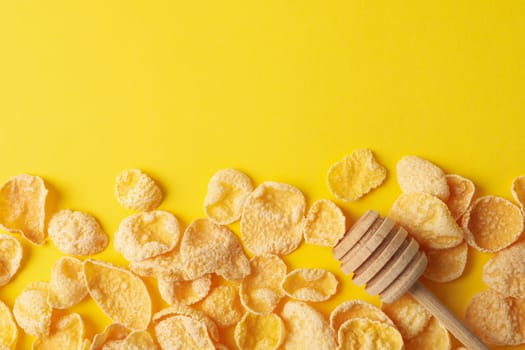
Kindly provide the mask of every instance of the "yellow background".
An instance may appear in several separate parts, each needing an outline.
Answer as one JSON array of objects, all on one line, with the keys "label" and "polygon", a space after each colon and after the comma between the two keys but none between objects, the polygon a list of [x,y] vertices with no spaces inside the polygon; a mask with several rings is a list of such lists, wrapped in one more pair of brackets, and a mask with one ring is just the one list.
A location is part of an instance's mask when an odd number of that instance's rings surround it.
[{"label": "yellow background", "polygon": [[[385,214],[400,191],[395,180],[395,163],[405,154],[415,154],[430,159],[448,172],[466,175],[478,185],[478,195],[495,194],[509,198],[512,178],[525,173],[525,1],[438,1],[435,6],[425,1],[317,1],[301,0],[233,1],[57,1],[0,1],[0,182],[20,173],[30,173],[44,177],[58,195],[55,208],[69,208],[93,212],[111,236],[128,212],[119,206],[113,196],[114,177],[122,170],[136,166],[150,173],[163,187],[167,197],[160,208],[173,211],[185,225],[203,215],[202,206],[209,178],[220,168],[233,167],[247,172],[257,184],[265,180],[288,182],[303,190],[310,203],[319,198],[332,198],[324,181],[328,167],[356,148],[369,147],[390,171],[386,184],[356,203],[341,203],[350,223],[369,207]],[[30,280],[48,280],[51,267],[61,254],[49,242],[40,248],[23,241],[26,256],[21,270],[10,284],[0,289],[0,298],[11,307],[16,296]],[[481,280],[481,268],[490,255],[471,252],[464,278],[442,285],[426,283],[460,318],[471,296],[485,288]],[[290,267],[316,266],[339,270],[328,249],[305,246],[285,259]],[[326,314],[343,299],[362,298],[377,303],[379,299],[368,297],[349,278],[339,275],[342,286],[336,298],[318,306]],[[90,300],[72,309],[83,314],[90,337],[110,322]],[[126,263],[111,245],[99,258]],[[30,348],[31,337],[20,338],[18,349]],[[147,281],[153,294],[158,299],[154,283]]]}]

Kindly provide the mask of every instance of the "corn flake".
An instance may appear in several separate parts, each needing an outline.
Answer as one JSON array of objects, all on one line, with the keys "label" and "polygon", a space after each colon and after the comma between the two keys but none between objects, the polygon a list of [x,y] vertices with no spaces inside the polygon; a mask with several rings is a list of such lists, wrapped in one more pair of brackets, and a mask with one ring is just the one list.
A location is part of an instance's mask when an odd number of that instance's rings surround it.
[{"label": "corn flake", "polygon": [[159,206],[163,198],[162,192],[160,188],[153,179],[143,172],[137,169],[129,169],[121,172],[117,177],[115,187],[115,195],[120,205],[127,209],[139,211],[147,211],[155,209]]},{"label": "corn flake", "polygon": [[195,280],[189,280],[173,281],[158,279],[158,289],[163,300],[167,303],[171,305],[176,303],[180,303],[190,305],[198,302],[208,295],[212,282],[210,273]]},{"label": "corn flake", "polygon": [[401,194],[394,203],[390,211],[389,216],[407,230],[418,242],[422,246],[427,249],[443,249],[457,246],[463,239],[463,232],[454,219],[445,203],[430,194],[421,192],[415,192]]},{"label": "corn flake", "polygon": [[241,302],[246,309],[256,314],[264,314],[272,312],[284,295],[281,284],[287,273],[287,267],[283,260],[275,255],[268,254],[261,256],[255,256],[250,260],[251,274],[244,278],[240,286],[240,298]]},{"label": "corn flake", "polygon": [[350,202],[359,199],[372,190],[380,186],[386,178],[387,172],[386,168],[377,162],[371,150],[367,149],[358,149],[346,156],[340,161],[335,163],[329,168],[327,176],[327,181],[330,192],[338,199]]},{"label": "corn flake", "polygon": [[303,234],[306,243],[323,246],[327,246],[332,247],[336,245],[338,241],[342,238],[346,231],[346,219],[340,208],[334,202],[324,199],[314,202],[309,210],[304,223]]},{"label": "corn flake", "polygon": [[129,269],[136,274],[143,277],[152,277],[166,281],[179,281],[188,280],[189,276],[186,272],[184,264],[179,249],[175,249],[167,253],[139,261],[132,261],[129,265]]},{"label": "corn flake", "polygon": [[301,191],[291,185],[274,182],[264,182],[251,193],[246,201],[242,214],[240,226],[243,241],[247,249],[256,255],[270,254],[286,255],[295,250],[301,242],[306,203],[305,198]]},{"label": "corn flake", "polygon": [[221,285],[213,289],[210,293],[199,305],[199,309],[209,316],[219,327],[224,328],[237,324],[242,317],[245,311],[240,301],[239,294],[239,285],[227,284],[229,285]]},{"label": "corn flake", "polygon": [[519,176],[514,179],[512,185],[511,190],[513,197],[519,204],[522,210],[525,209],[525,175],[521,175],[523,176]]},{"label": "corn flake", "polygon": [[180,226],[176,217],[170,212],[158,210],[147,212],[141,212],[130,216],[122,220],[116,233],[114,239],[115,250],[120,253],[129,261],[139,261],[169,252],[174,249],[179,240],[180,232]]},{"label": "corn flake", "polygon": [[397,176],[398,182],[403,193],[424,192],[435,196],[446,202],[450,194],[449,186],[444,172],[437,166],[428,160],[415,156],[405,156],[397,163]]},{"label": "corn flake", "polygon": [[89,293],[104,313],[114,321],[132,329],[146,329],[150,321],[151,317],[152,302],[147,290],[142,280],[124,268],[106,262],[89,259],[83,263],[83,271]]},{"label": "corn flake", "polygon": [[18,325],[27,333],[36,337],[45,336],[49,334],[51,324],[52,308],[47,302],[48,294],[48,282],[33,282],[28,285],[20,294],[15,301],[13,309],[13,314]]},{"label": "corn flake", "polygon": [[443,326],[436,317],[431,317],[429,321],[424,330],[414,337],[405,341],[405,350],[419,350],[423,349],[444,350],[451,350],[451,341],[449,332]]},{"label": "corn flake", "polygon": [[235,328],[234,336],[237,347],[244,350],[275,350],[279,348],[285,337],[285,333],[284,324],[280,317],[273,313],[269,313],[264,315],[258,315],[248,312],[247,311]]},{"label": "corn flake", "polygon": [[429,322],[432,315],[409,294],[408,293],[392,303],[383,303],[382,308],[383,310],[394,323],[402,335],[404,339],[409,339],[413,338],[422,332],[426,327]]},{"label": "corn flake", "polygon": [[475,187],[474,183],[470,180],[466,178],[459,175],[453,174],[447,174],[446,177],[447,183],[449,187],[450,194],[446,203],[454,219],[458,220],[468,209],[472,201],[472,199],[475,193]]},{"label": "corn flake", "polygon": [[236,221],[240,218],[244,204],[248,196],[253,190],[253,185],[251,180],[246,174],[234,169],[223,169],[215,173],[208,184],[208,191],[205,198],[204,205],[204,210],[207,217],[211,220],[218,224],[229,224]]},{"label": "corn flake", "polygon": [[10,178],[0,189],[0,227],[12,232],[20,233],[31,242],[35,244],[42,244],[46,237],[44,229],[45,209],[46,198],[48,193],[43,180],[39,177],[25,174],[21,174]]},{"label": "corn flake", "polygon": [[496,253],[484,266],[482,274],[483,282],[504,296],[511,296],[517,298],[525,298],[525,242],[520,242]]},{"label": "corn flake", "polygon": [[190,349],[201,350],[215,350],[214,345],[207,332],[206,327],[201,321],[185,316],[178,315],[163,319],[155,323],[154,328],[155,334],[161,348],[173,350],[186,350]]},{"label": "corn flake", "polygon": [[522,210],[505,198],[494,196],[485,196],[477,199],[466,213],[462,216],[462,226],[465,232],[465,237],[469,245],[478,250],[491,253],[496,252],[512,244],[521,236],[524,226],[524,220]]},{"label": "corn flake", "polygon": [[340,304],[330,313],[330,325],[335,332],[337,333],[341,325],[348,320],[355,318],[365,318],[374,321],[376,321],[393,325],[393,324],[389,317],[379,308],[367,302],[360,300],[350,300]]},{"label": "corn flake", "polygon": [[107,247],[109,239],[107,235],[98,221],[95,217],[87,213],[79,211],[73,211],[68,209],[64,209],[54,214],[49,222],[48,229],[48,233],[55,246],[62,252],[68,254],[83,256],[93,255],[101,252]]},{"label": "corn flake", "polygon": [[292,271],[286,275],[282,282],[281,287],[286,295],[295,299],[305,301],[318,302],[327,300],[337,292],[338,281],[334,275],[329,271],[317,268],[307,269],[309,268],[301,268]]},{"label": "corn flake", "polygon": [[23,253],[23,249],[21,244],[18,239],[12,236],[5,234],[0,234],[0,286],[6,285],[14,276],[17,272],[19,270],[22,259]]},{"label": "corn flake", "polygon": [[286,333],[285,339],[283,345],[284,349],[295,350],[311,349],[324,350],[332,350],[336,348],[336,337],[334,332],[322,315],[312,307],[304,302],[294,301],[287,301],[284,306],[281,313],[281,317],[284,322]]},{"label": "corn flake", "polygon": [[0,349],[9,349],[14,348],[18,337],[18,331],[17,327],[10,310],[1,300],[0,303]]},{"label": "corn flake", "polygon": [[374,349],[393,350],[399,350],[403,349],[403,340],[401,335],[395,327],[385,323],[374,321],[364,318],[352,318],[341,325],[338,332],[338,350],[362,350],[369,349],[372,343]]},{"label": "corn flake", "polygon": [[206,274],[214,272],[229,280],[240,280],[250,273],[250,268],[248,259],[245,254],[238,238],[230,229],[225,226],[218,225],[207,219],[197,219],[188,226],[185,232],[182,240],[180,249],[182,260],[186,263],[185,267],[189,279],[196,279]]},{"label": "corn flake", "polygon": [[88,292],[83,274],[82,263],[80,260],[70,257],[61,257],[55,264],[52,270],[49,285],[48,303],[55,309],[65,309],[77,304],[84,299]]},{"label": "corn flake", "polygon": [[32,350],[63,349],[79,350],[85,340],[83,340],[84,334],[84,326],[81,318],[78,314],[74,313],[65,316],[55,322],[52,323],[49,335],[37,338],[33,344]]},{"label": "corn flake", "polygon": [[106,327],[102,333],[95,335],[93,339],[93,343],[90,350],[104,350],[112,345],[109,344],[121,344],[122,342],[131,332],[128,328],[120,324],[116,323],[112,323]]},{"label": "corn flake", "polygon": [[436,282],[443,283],[452,281],[462,276],[466,266],[468,253],[468,246],[465,240],[463,242],[455,247],[439,250],[429,250],[425,252],[428,259],[427,267],[423,275],[428,279]]}]

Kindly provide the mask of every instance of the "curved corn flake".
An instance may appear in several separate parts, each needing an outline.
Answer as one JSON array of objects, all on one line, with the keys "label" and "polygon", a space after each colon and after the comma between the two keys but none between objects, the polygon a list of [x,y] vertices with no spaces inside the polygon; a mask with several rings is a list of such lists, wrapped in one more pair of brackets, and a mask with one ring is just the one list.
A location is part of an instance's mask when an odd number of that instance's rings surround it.
[{"label": "curved corn flake", "polygon": [[239,294],[239,285],[221,285],[213,289],[210,293],[199,305],[199,309],[209,316],[219,327],[224,328],[234,325],[239,322],[245,311],[240,301]]},{"label": "curved corn flake", "polygon": [[427,249],[443,249],[456,246],[461,243],[464,237],[463,232],[450,213],[446,204],[437,198],[427,193],[419,192],[401,194],[394,203],[390,211],[389,217],[396,221],[408,231],[418,242],[422,246]]},{"label": "curved corn flake", "polygon": [[482,274],[483,282],[504,296],[511,296],[517,298],[525,298],[525,242],[520,242],[496,253],[484,266]]},{"label": "curved corn flake", "polygon": [[17,341],[18,335],[18,331],[17,327],[10,310],[1,300],[0,303],[0,349],[13,349]]},{"label": "curved corn flake", "polygon": [[468,253],[468,246],[465,240],[462,243],[455,247],[439,250],[429,250],[425,252],[427,256],[428,261],[424,276],[428,279],[436,282],[443,283],[452,281],[462,276],[466,266]]},{"label": "curved corn flake", "polygon": [[139,261],[159,255],[173,250],[179,241],[180,233],[180,227],[179,222],[175,216],[170,212],[158,210],[147,212],[141,212],[130,216],[122,220],[116,233],[114,239],[115,250],[123,255],[129,261]]},{"label": "curved corn flake", "polygon": [[55,264],[52,270],[49,285],[49,290],[48,301],[51,306],[56,309],[65,309],[77,304],[84,299],[88,292],[83,275],[82,266],[82,262],[76,258],[68,257],[61,257]]},{"label": "curved corn flake", "polygon": [[525,333],[520,331],[522,316],[516,310],[516,299],[509,297],[505,297],[493,290],[488,289],[473,296],[468,305],[465,312],[465,321],[469,328],[475,333],[485,342],[496,345],[506,345],[508,346],[517,345],[525,342]]},{"label": "curved corn flake", "polygon": [[281,286],[286,295],[295,299],[305,301],[318,302],[327,300],[335,294],[337,290],[338,282],[334,274],[326,270],[315,268],[300,268],[289,272],[283,280]]},{"label": "curved corn flake", "polygon": [[409,294],[407,293],[393,303],[383,303],[382,309],[393,322],[400,332],[404,339],[410,339],[421,333],[426,327],[429,322],[432,315]]},{"label": "curved corn flake", "polygon": [[170,281],[159,279],[158,282],[158,289],[163,300],[170,305],[180,303],[190,305],[200,301],[208,294],[211,286],[211,275],[207,274],[195,280],[181,281]]},{"label": "curved corn flake", "polygon": [[44,229],[45,209],[45,204],[48,191],[45,186],[44,182],[40,177],[24,174],[11,177],[0,189],[0,227],[12,232],[20,233],[31,242],[35,244],[42,244],[46,237]]},{"label": "curved corn flake", "polygon": [[47,303],[48,293],[48,282],[33,282],[28,285],[20,294],[15,301],[13,309],[13,314],[18,325],[27,333],[36,337],[48,335],[50,330],[51,322],[52,310],[51,306]]},{"label": "curved corn flake", "polygon": [[54,245],[62,252],[68,254],[84,256],[93,255],[101,252],[107,247],[109,239],[99,222],[95,217],[87,213],[79,211],[73,211],[68,209],[64,209],[54,214],[49,222],[48,229],[49,238],[53,241]]},{"label": "curved corn flake", "polygon": [[341,325],[348,320],[355,318],[365,318],[371,320],[393,325],[393,323],[387,315],[379,308],[367,302],[360,300],[351,300],[339,304],[331,313],[329,318],[332,329],[337,333]]},{"label": "curved corn flake", "polygon": [[523,175],[515,178],[512,183],[511,190],[513,197],[520,206],[522,210],[525,208],[525,175]]},{"label": "curved corn flake", "polygon": [[447,183],[449,187],[450,194],[446,203],[451,213],[455,220],[458,220],[468,209],[472,201],[472,199],[475,193],[475,185],[471,180],[456,174],[447,174],[446,177]]},{"label": "curved corn flake", "polygon": [[78,314],[74,313],[63,317],[52,324],[49,335],[37,338],[33,344],[32,350],[62,349],[66,350],[67,349],[76,350],[80,349],[84,341],[83,339],[84,335],[84,325],[81,318]]},{"label": "curved corn flake", "polygon": [[240,297],[242,305],[248,310],[256,314],[264,314],[273,311],[283,296],[284,292],[281,287],[281,283],[287,273],[287,267],[283,260],[275,255],[266,254],[262,256],[255,256],[250,260],[251,274],[246,277],[241,283],[240,288]]},{"label": "curved corn flake", "polygon": [[523,231],[524,224],[523,212],[518,207],[508,200],[504,198],[496,196],[486,196],[476,199],[470,208],[462,217],[462,226],[465,232],[465,237],[469,245],[480,251],[493,253],[505,248],[518,240]]},{"label": "curved corn flake", "polygon": [[246,174],[234,169],[222,169],[215,173],[208,184],[208,191],[205,198],[204,205],[204,210],[207,217],[211,220],[218,224],[229,224],[238,220],[241,215],[243,206],[248,196],[253,190],[253,185],[251,180]]},{"label": "curved corn flake", "polygon": [[416,336],[410,339],[406,340],[405,345],[405,350],[419,350],[423,349],[444,350],[451,350],[451,341],[449,332],[443,326],[435,317],[431,317],[425,329]]},{"label": "curved corn flake", "polygon": [[185,232],[181,243],[180,252],[182,259],[186,264],[186,271],[189,279],[196,279],[206,274],[214,272],[229,280],[239,280],[248,275],[250,271],[248,259],[245,254],[238,238],[229,228],[214,223],[207,219],[197,219],[188,226]]},{"label": "curved corn flake", "polygon": [[162,349],[179,350],[215,350],[215,347],[206,330],[206,326],[202,322],[190,317],[178,315],[169,317],[158,322],[154,325],[154,329],[156,337]]},{"label": "curved corn flake", "polygon": [[415,156],[406,156],[401,158],[397,164],[397,177],[399,185],[403,193],[425,192],[437,197],[443,201],[447,201],[450,194],[449,186],[445,174],[443,170],[428,160]]},{"label": "curved corn flake", "polygon": [[297,249],[302,240],[302,228],[305,212],[306,201],[301,191],[291,185],[274,182],[264,182],[251,193],[246,201],[241,218],[240,227],[243,241],[247,249],[256,255],[261,255],[269,253],[281,255],[286,255]]},{"label": "curved corn flake", "polygon": [[167,253],[139,261],[132,261],[129,265],[129,269],[136,274],[143,277],[152,277],[166,281],[179,281],[188,280],[189,276],[187,275],[183,261],[179,249],[175,249]]},{"label": "curved corn flake", "polygon": [[183,304],[175,304],[158,312],[153,316],[153,322],[160,322],[165,319],[169,318],[173,316],[184,316],[189,317],[204,324],[212,340],[217,341],[219,340],[219,331],[217,326],[214,321],[203,312],[195,309]]},{"label": "curved corn flake", "polygon": [[341,161],[333,164],[328,171],[327,177],[327,181],[330,192],[338,199],[346,201],[354,201],[362,197],[372,190],[380,186],[386,178],[387,172],[386,168],[377,162],[371,150],[367,149],[357,149],[349,155],[344,157]]},{"label": "curved corn flake", "polygon": [[282,343],[285,337],[285,333],[284,324],[280,317],[273,313],[271,313],[264,315],[258,315],[248,312],[246,312],[239,323],[235,327],[234,335],[235,343],[239,349],[248,350],[277,350]]},{"label": "curved corn flake", "polygon": [[0,233],[0,286],[6,285],[14,276],[17,272],[19,270],[23,254],[23,249],[21,244],[17,238],[9,235]]},{"label": "curved corn flake", "polygon": [[103,332],[94,336],[92,344],[90,350],[105,350],[104,348],[107,344],[112,343],[122,342],[127,336],[131,334],[131,330],[123,325],[116,323],[112,323],[105,328]]},{"label": "curved corn flake", "polygon": [[346,219],[340,208],[333,202],[325,199],[321,199],[313,203],[307,214],[303,229],[304,238],[306,243],[323,246],[327,246],[332,247],[336,245],[338,241],[342,238],[346,231]]},{"label": "curved corn flake", "polygon": [[403,349],[403,340],[401,335],[394,326],[384,323],[371,320],[364,318],[352,318],[341,325],[338,332],[338,350],[363,350],[370,349],[371,343],[374,349],[393,350],[399,350]]},{"label": "curved corn flake", "polygon": [[149,294],[142,280],[124,268],[105,262],[89,259],[83,262],[83,271],[89,293],[104,313],[114,321],[132,329],[146,329],[151,319],[152,302]]},{"label": "curved corn flake", "polygon": [[292,301],[287,301],[284,306],[281,313],[281,317],[284,322],[286,334],[283,346],[285,349],[294,350],[312,349],[323,350],[333,350],[336,346],[336,337],[334,332],[322,315],[312,307],[304,302]]},{"label": "curved corn flake", "polygon": [[115,191],[116,198],[120,205],[127,209],[139,211],[147,211],[155,209],[159,206],[163,198],[162,192],[160,188],[153,179],[143,172],[137,169],[129,169],[121,172],[116,178]]},{"label": "curved corn flake", "polygon": [[147,331],[143,330],[138,330],[130,333],[126,336],[120,339],[107,340],[96,348],[92,347],[91,350],[101,349],[102,350],[154,350],[158,349],[156,344],[152,337]]}]

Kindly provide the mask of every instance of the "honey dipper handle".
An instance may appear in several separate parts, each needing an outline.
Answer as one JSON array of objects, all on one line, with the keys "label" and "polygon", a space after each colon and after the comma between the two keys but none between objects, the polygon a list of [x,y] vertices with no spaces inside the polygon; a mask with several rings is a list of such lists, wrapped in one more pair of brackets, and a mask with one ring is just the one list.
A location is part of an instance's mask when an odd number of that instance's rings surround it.
[{"label": "honey dipper handle", "polygon": [[469,350],[488,350],[489,348],[473,333],[452,313],[424,286],[420,282],[416,282],[409,290],[413,297],[433,315]]}]

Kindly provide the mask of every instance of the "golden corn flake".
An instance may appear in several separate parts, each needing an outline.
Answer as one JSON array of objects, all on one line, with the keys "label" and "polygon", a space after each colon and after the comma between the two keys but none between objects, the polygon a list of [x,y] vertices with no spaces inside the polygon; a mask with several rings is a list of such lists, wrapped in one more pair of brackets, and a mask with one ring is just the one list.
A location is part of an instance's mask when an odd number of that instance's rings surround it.
[{"label": "golden corn flake", "polygon": [[474,183],[470,180],[466,178],[459,175],[453,174],[447,174],[446,177],[450,192],[450,194],[446,203],[453,217],[457,220],[466,212],[470,205],[473,197],[475,193],[475,187]]},{"label": "golden corn flake", "polygon": [[51,306],[56,309],[65,309],[77,304],[84,299],[88,292],[83,274],[82,263],[80,260],[70,257],[61,257],[55,264],[52,270],[49,285],[49,290],[48,301]]},{"label": "golden corn flake", "polygon": [[415,156],[405,156],[397,163],[397,177],[399,185],[403,193],[424,192],[435,196],[446,202],[449,197],[450,192],[445,173],[437,166],[428,160]]},{"label": "golden corn flake", "polygon": [[114,238],[114,244],[116,251],[120,252],[128,261],[139,261],[159,255],[173,250],[179,241],[180,233],[180,226],[176,217],[170,212],[158,210],[147,212],[141,212],[130,216],[124,219],[119,226]]},{"label": "golden corn flake", "polygon": [[120,205],[127,209],[139,211],[147,211],[155,209],[159,206],[163,198],[162,192],[160,188],[151,177],[136,168],[122,171],[116,178],[115,191],[115,195]]},{"label": "golden corn flake", "polygon": [[47,301],[48,295],[48,282],[33,282],[28,285],[20,294],[15,301],[13,309],[13,314],[18,325],[27,333],[36,337],[48,335],[50,330],[51,323],[52,309]]},{"label": "golden corn flake", "polygon": [[6,285],[13,277],[16,273],[20,267],[21,262],[23,254],[22,246],[18,239],[12,236],[5,234],[0,234],[0,286]]},{"label": "golden corn flake", "polygon": [[245,254],[238,238],[230,229],[225,226],[218,225],[207,219],[197,219],[188,226],[184,234],[181,244],[180,251],[182,259],[186,264],[185,266],[189,279],[196,279],[206,274],[214,272],[229,280],[240,280],[250,273],[250,268],[248,259]]},{"label": "golden corn flake", "polygon": [[287,273],[287,267],[283,260],[275,255],[268,254],[261,256],[255,256],[250,260],[251,274],[244,278],[240,286],[240,296],[241,302],[246,309],[257,314],[264,314],[273,311],[283,296],[284,292],[281,287],[281,283]]},{"label": "golden corn flake", "polygon": [[48,233],[50,238],[58,249],[64,253],[68,254],[84,256],[92,255],[102,252],[107,246],[109,238],[96,218],[88,213],[64,209],[54,214],[49,222],[48,229]]},{"label": "golden corn flake", "polygon": [[271,313],[264,315],[258,315],[248,312],[247,311],[235,328],[234,336],[237,347],[244,350],[277,350],[282,343],[285,337],[285,333],[284,324],[280,317],[275,314]]},{"label": "golden corn flake", "polygon": [[309,210],[304,224],[303,233],[305,242],[310,244],[333,247],[342,238],[346,231],[346,219],[342,211],[336,204],[331,201],[322,199],[315,202]]},{"label": "golden corn flake", "polygon": [[171,281],[159,279],[158,282],[158,289],[163,300],[167,303],[171,305],[176,303],[180,303],[190,305],[200,301],[208,294],[212,282],[210,273],[195,280],[191,280]]},{"label": "golden corn flake", "polygon": [[419,350],[423,349],[444,350],[451,350],[451,341],[449,332],[443,326],[436,317],[431,317],[425,329],[416,336],[410,339],[406,340],[405,345],[405,350]]},{"label": "golden corn flake", "polygon": [[524,226],[524,220],[522,211],[508,200],[501,197],[493,196],[485,196],[477,199],[462,218],[462,226],[465,232],[465,237],[469,245],[478,250],[491,253],[496,252],[512,244],[521,236]]},{"label": "golden corn flake", "polygon": [[326,270],[315,268],[310,269],[306,268],[301,268],[292,271],[286,275],[282,282],[281,287],[287,296],[304,301],[318,302],[327,300],[335,294],[337,290],[338,282],[334,274]]},{"label": "golden corn flake", "polygon": [[238,220],[241,215],[243,206],[248,196],[253,190],[253,185],[251,180],[246,174],[234,169],[223,169],[215,173],[208,184],[208,191],[205,198],[204,205],[204,210],[207,217],[216,223],[221,224],[229,224]]},{"label": "golden corn flake", "polygon": [[52,324],[49,335],[37,338],[33,344],[32,350],[62,349],[67,350],[65,349],[77,350],[81,347],[84,341],[83,339],[84,335],[84,326],[81,318],[78,314],[74,313],[65,316]]},{"label": "golden corn flake", "polygon": [[341,161],[332,165],[328,171],[327,177],[327,181],[330,192],[338,199],[346,201],[354,201],[362,197],[369,192],[382,184],[386,178],[387,172],[386,168],[377,162],[371,150],[367,149],[357,149],[349,155],[344,157]]},{"label": "golden corn flake", "polygon": [[147,331],[143,330],[136,330],[128,334],[125,338],[116,340],[107,340],[101,345],[96,347],[92,347],[91,350],[95,350],[99,349],[104,350],[154,350],[158,349],[156,344],[152,337]]},{"label": "golden corn flake", "polygon": [[214,345],[207,332],[206,327],[202,322],[187,316],[178,315],[163,319],[155,323],[154,329],[157,340],[163,349],[178,350],[186,350],[190,349],[199,350],[215,350]]},{"label": "golden corn flake", "polygon": [[93,342],[91,346],[91,350],[105,350],[108,344],[115,343],[120,343],[132,332],[128,328],[118,323],[114,323],[107,326],[102,333],[94,335]]},{"label": "golden corn flake", "polygon": [[13,348],[16,343],[18,335],[18,331],[17,327],[10,310],[1,300],[0,302],[0,349],[9,349]]},{"label": "golden corn flake", "polygon": [[493,289],[505,296],[511,296],[517,298],[525,298],[525,242],[520,242],[496,253],[484,266],[482,276],[484,282]]},{"label": "golden corn flake", "polygon": [[243,241],[247,249],[256,255],[270,254],[286,255],[295,250],[301,242],[306,203],[305,198],[301,191],[291,185],[274,182],[264,182],[251,193],[246,201],[242,214],[240,226]]},{"label": "golden corn flake", "polygon": [[456,246],[461,243],[464,237],[463,231],[458,225],[452,216],[446,204],[431,194],[420,192],[414,192],[412,193],[404,193],[399,196],[394,203],[389,213],[389,217],[396,221],[410,233],[418,242],[422,246],[427,249],[443,249]]},{"label": "golden corn flake", "polygon": [[221,285],[213,289],[210,293],[199,305],[199,309],[208,315],[219,327],[224,328],[237,324],[239,322],[245,311],[240,301],[239,294],[239,285],[228,284],[230,285]]},{"label": "golden corn flake", "polygon": [[409,294],[407,293],[394,302],[389,304],[385,303],[381,306],[383,310],[394,323],[402,335],[404,339],[410,339],[421,333],[426,327],[432,315]]},{"label": "golden corn flake", "polygon": [[389,317],[377,307],[367,302],[360,300],[350,300],[340,304],[330,313],[330,325],[335,332],[337,333],[341,325],[348,320],[355,318],[365,318],[370,320],[394,325],[393,324]]},{"label": "golden corn flake", "polygon": [[10,178],[0,189],[0,227],[12,232],[16,232],[20,233],[31,242],[35,244],[42,244],[46,237],[44,229],[45,209],[45,204],[48,191],[45,186],[44,182],[40,177],[24,174]]},{"label": "golden corn flake", "polygon": [[129,265],[129,269],[136,274],[143,277],[152,277],[166,281],[181,281],[189,279],[185,269],[185,265],[183,262],[179,249],[175,249],[167,253],[139,261],[132,261]]},{"label": "golden corn flake", "polygon": [[152,302],[147,290],[142,280],[124,268],[105,262],[90,259],[83,262],[83,271],[89,293],[104,313],[114,321],[130,328],[135,329],[146,329],[150,321],[151,317]]},{"label": "golden corn flake", "polygon": [[403,349],[403,340],[401,335],[395,327],[385,323],[374,321],[364,318],[353,318],[343,323],[339,329],[338,334],[338,350],[361,350],[370,349],[373,343],[373,349],[394,350],[399,350]]},{"label": "golden corn flake", "polygon": [[439,250],[429,250],[425,252],[427,256],[428,260],[427,266],[423,276],[428,279],[437,282],[443,283],[452,281],[462,276],[466,266],[468,253],[468,246],[465,240],[462,243],[455,247]]},{"label": "golden corn flake", "polygon": [[511,190],[513,197],[519,204],[522,209],[522,211],[525,207],[525,175],[521,175],[523,176],[519,176],[514,179],[512,185]]},{"label": "golden corn flake", "polygon": [[303,302],[295,301],[287,301],[284,306],[281,313],[281,317],[284,322],[286,333],[283,348],[291,350],[301,350],[305,349],[332,350],[336,348],[336,336],[333,330],[321,314],[311,306]]},{"label": "golden corn flake", "polygon": [[517,345],[525,342],[525,333],[520,331],[520,324],[522,316],[517,313],[516,306],[516,299],[509,297],[505,297],[493,290],[488,289],[473,296],[465,311],[465,320],[469,328],[481,338],[484,342],[496,345],[506,345],[508,346]]}]

